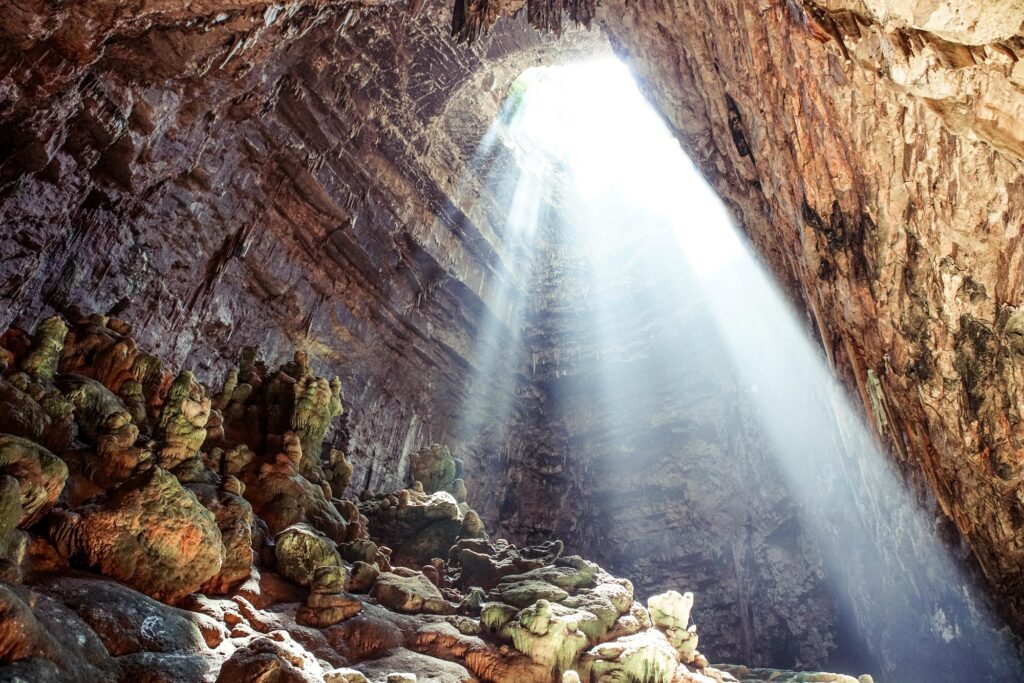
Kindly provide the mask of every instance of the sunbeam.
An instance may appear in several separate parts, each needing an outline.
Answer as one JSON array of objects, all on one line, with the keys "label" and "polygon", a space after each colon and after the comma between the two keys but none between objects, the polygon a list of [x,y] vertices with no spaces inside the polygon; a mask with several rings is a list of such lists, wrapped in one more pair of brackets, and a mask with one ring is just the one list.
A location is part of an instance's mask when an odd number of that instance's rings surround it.
[{"label": "sunbeam", "polygon": [[[578,289],[560,295],[574,301],[577,333],[594,340],[599,377],[572,397],[589,396],[582,404],[558,406],[568,416],[589,415],[609,433],[619,460],[607,477],[630,477],[639,445],[614,436],[656,409],[646,382],[659,375],[700,371],[701,358],[686,351],[697,336],[725,351],[741,388],[736,407],[757,417],[764,445],[824,563],[824,580],[837,606],[837,628],[846,634],[832,663],[889,683],[1011,680],[1019,665],[1016,648],[958,558],[939,539],[933,517],[913,498],[865,423],[865,411],[836,381],[819,346],[737,232],[728,213],[619,61],[606,60],[526,70],[512,88],[503,116],[487,138],[514,158],[515,164],[493,165],[485,180],[499,200],[490,210],[508,248],[507,261],[496,263],[481,292],[488,307],[474,344],[474,379],[462,411],[460,437],[467,441],[504,423],[512,407],[509,389],[521,367],[511,360],[531,351],[535,373],[539,353],[524,337],[531,278],[538,278],[539,234],[579,269]],[[556,365],[582,351],[579,340],[565,337],[544,362]],[[643,345],[643,374],[622,364]],[[669,320],[668,327],[645,329],[652,314]]]}]

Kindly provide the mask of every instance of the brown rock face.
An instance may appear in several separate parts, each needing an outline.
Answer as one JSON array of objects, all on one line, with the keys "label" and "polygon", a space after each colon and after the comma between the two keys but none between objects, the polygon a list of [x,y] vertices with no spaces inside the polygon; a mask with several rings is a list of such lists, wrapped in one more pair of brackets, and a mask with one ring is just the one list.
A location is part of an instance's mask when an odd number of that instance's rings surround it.
[{"label": "brown rock face", "polygon": [[[578,407],[600,373],[596,343],[559,368],[559,338],[575,332],[567,301],[518,281],[508,266],[516,247],[471,163],[510,79],[527,63],[564,60],[605,40],[596,34],[537,35],[523,21],[554,28],[550,3],[529,2],[525,17],[501,20],[469,46],[452,41],[450,7],[314,1],[276,4],[205,0],[126,9],[116,2],[11,4],[0,11],[0,320],[30,330],[56,310],[69,319],[70,359],[58,358],[60,328],[33,339],[15,329],[5,336],[0,404],[26,407],[0,415],[3,430],[51,448],[75,469],[67,494],[75,505],[102,494],[87,513],[58,525],[57,544],[141,589],[148,570],[100,547],[109,537],[132,559],[150,528],[114,525],[124,514],[167,496],[192,511],[190,494],[159,468],[135,473],[149,457],[197,486],[190,476],[237,475],[272,533],[308,519],[341,544],[359,524],[333,507],[331,485],[375,493],[400,487],[417,448],[442,441],[463,457],[471,504],[489,525],[521,542],[561,536],[653,592],[693,576],[707,595],[706,631],[726,654],[781,665],[822,661],[845,628],[820,576],[820,558],[778,481],[724,357],[705,336],[668,333],[670,324],[699,329],[704,321],[653,309],[622,320],[654,325],[656,341],[617,360],[619,372],[645,378],[646,388],[620,397],[634,412],[617,423]],[[928,0],[684,0],[656,5],[609,0],[593,16],[802,311],[835,372],[849,385],[914,490],[955,526],[1018,632],[1023,624],[1024,427],[1020,407],[1024,320],[1021,196],[1024,144],[1019,3]],[[231,533],[232,571],[218,591],[245,577],[248,544],[263,538],[244,508],[215,515],[195,505],[202,522],[183,520],[189,553],[162,566],[176,580],[146,590],[171,600],[216,577],[224,533]],[[212,386],[248,343],[281,362],[297,347],[318,375],[340,376],[350,408],[332,428],[334,386],[293,366],[284,373],[321,412],[296,419],[242,368],[235,380],[253,391],[217,405]],[[521,334],[494,293],[504,282],[531,301],[524,339],[537,358],[505,357],[513,376],[492,390],[509,401],[508,411],[481,402],[472,421],[490,426],[471,435],[460,424],[483,353],[499,353]],[[524,4],[458,2],[464,38]],[[654,377],[647,363],[663,348],[683,345],[700,371]],[[286,671],[279,648],[256,644],[233,661],[238,671]],[[306,477],[319,448],[347,453],[354,466],[342,476]],[[75,314],[75,305],[115,315],[136,326],[141,355],[124,332]],[[209,471],[197,456],[205,440],[232,442]],[[51,480],[23,521],[33,524],[61,491]],[[158,362],[194,368],[164,406],[173,378]],[[722,453],[736,454],[750,477],[716,467]],[[64,451],[78,437],[92,447],[92,461]],[[590,20],[592,5],[566,2],[577,19]],[[48,402],[51,381],[72,398]],[[633,465],[623,472],[620,443],[628,443]],[[555,273],[547,285],[573,283],[573,273]],[[166,442],[151,454],[139,434]],[[635,289],[610,304],[628,310]],[[547,237],[562,258],[572,247]],[[668,532],[699,540],[673,544]],[[707,482],[700,492],[676,482]],[[481,349],[489,324],[499,330]]]}]

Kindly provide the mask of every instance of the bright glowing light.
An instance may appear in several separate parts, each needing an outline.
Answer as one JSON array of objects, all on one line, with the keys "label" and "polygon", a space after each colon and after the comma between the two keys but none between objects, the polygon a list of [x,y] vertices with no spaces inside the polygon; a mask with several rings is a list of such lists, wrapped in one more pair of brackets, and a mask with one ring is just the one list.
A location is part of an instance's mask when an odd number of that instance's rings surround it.
[{"label": "bright glowing light", "polygon": [[[881,683],[1003,681],[1021,665],[1008,639],[1001,636],[979,593],[961,573],[875,442],[861,414],[833,377],[820,350],[734,228],[724,206],[683,153],[663,121],[643,97],[626,67],[615,59],[527,70],[512,88],[504,113],[486,137],[487,152],[497,145],[516,162],[491,166],[484,184],[495,196],[506,253],[487,275],[480,291],[489,311],[474,340],[474,379],[464,406],[460,437],[469,442],[483,429],[496,429],[508,419],[523,346],[522,332],[531,285],[539,276],[538,244],[563,244],[585,256],[588,279],[573,294],[590,313],[584,334],[594,337],[603,361],[628,354],[636,344],[648,344],[647,353],[667,367],[686,362],[668,340],[622,332],[622,318],[647,305],[667,316],[685,307],[701,307],[710,329],[687,333],[716,335],[714,343],[726,349],[742,385],[750,388],[744,399],[761,421],[778,469],[826,563],[829,583],[871,657],[898,663],[875,679]],[[645,419],[642,407],[621,402],[624,387],[636,393],[636,379],[606,361],[593,406],[568,408],[580,414],[600,415],[609,423]],[[628,296],[656,274],[659,288],[636,301]],[[563,352],[569,356],[577,346],[569,339]],[[558,219],[545,210],[557,206]]]},{"label": "bright glowing light", "polygon": [[[613,197],[648,220],[671,220],[686,241],[706,259],[693,266],[702,271],[717,268],[742,248],[734,230],[710,229],[729,220],[720,200],[707,201],[707,185],[682,151],[677,140],[640,91],[627,67],[614,57],[556,67],[537,67],[526,70],[513,87],[512,97],[519,99],[507,134],[523,167],[534,167],[540,159],[553,159],[570,171],[574,203],[587,206],[603,198]],[[589,227],[593,231],[609,228],[606,221],[596,221]]]}]

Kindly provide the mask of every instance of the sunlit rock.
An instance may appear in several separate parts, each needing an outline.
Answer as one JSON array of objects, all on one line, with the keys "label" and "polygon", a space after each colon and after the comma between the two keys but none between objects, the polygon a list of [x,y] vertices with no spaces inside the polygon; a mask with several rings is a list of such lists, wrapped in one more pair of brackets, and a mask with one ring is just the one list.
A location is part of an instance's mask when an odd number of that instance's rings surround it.
[{"label": "sunlit rock", "polygon": [[693,662],[697,656],[698,638],[695,625],[689,625],[690,614],[693,604],[694,597],[692,593],[680,594],[674,590],[653,596],[648,601],[648,611],[655,627],[664,633],[669,643],[678,651],[682,661],[688,664]]},{"label": "sunlit rock", "polygon": [[175,477],[161,468],[155,467],[124,482],[98,501],[76,509],[55,511],[49,522],[49,534],[57,548],[73,562],[112,577],[158,600],[173,602],[196,590],[219,571],[223,560],[224,547],[214,514],[201,505],[193,494],[182,487]]},{"label": "sunlit rock", "polygon": [[[393,562],[409,566],[423,566],[436,557],[447,557],[450,549],[464,534],[466,523],[458,504],[450,494],[443,491],[429,494],[410,489],[404,489],[396,493],[375,497],[360,503],[359,510],[369,521],[368,530],[371,535],[384,541],[394,549]],[[482,533],[482,529],[477,530],[478,525],[470,519],[469,529]]]},{"label": "sunlit rock", "polygon": [[400,612],[412,614],[420,613],[439,614],[451,614],[455,612],[455,606],[445,600],[438,588],[420,572],[399,568],[392,572],[382,572],[376,580],[370,592],[371,596],[375,598],[384,606]]},{"label": "sunlit rock", "polygon": [[320,662],[284,631],[275,631],[266,636],[262,635],[256,636],[233,653],[221,668],[217,681],[223,683],[231,683],[235,681],[273,680],[282,683],[323,683],[324,670]]},{"label": "sunlit rock", "polygon": [[585,615],[545,600],[541,599],[528,607],[519,611],[514,619],[503,627],[502,632],[507,633],[516,649],[530,657],[534,661],[554,671],[563,671],[569,668],[588,644],[587,636],[580,628],[580,617]]},{"label": "sunlit rock", "polygon": [[595,646],[586,652],[580,659],[580,667],[587,679],[592,676],[594,680],[605,681],[643,681],[651,683],[670,683],[674,680],[679,662],[679,656],[675,649],[660,631],[650,629],[639,633]]}]

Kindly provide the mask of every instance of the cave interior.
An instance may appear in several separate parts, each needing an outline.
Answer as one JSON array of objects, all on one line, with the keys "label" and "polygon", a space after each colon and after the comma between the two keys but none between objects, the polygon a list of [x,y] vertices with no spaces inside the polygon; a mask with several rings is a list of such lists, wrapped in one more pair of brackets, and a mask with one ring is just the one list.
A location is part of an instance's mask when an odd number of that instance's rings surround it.
[{"label": "cave interior", "polygon": [[411,0],[0,1],[0,681],[654,683],[1009,683],[1024,679],[1024,1],[1018,0]]}]

